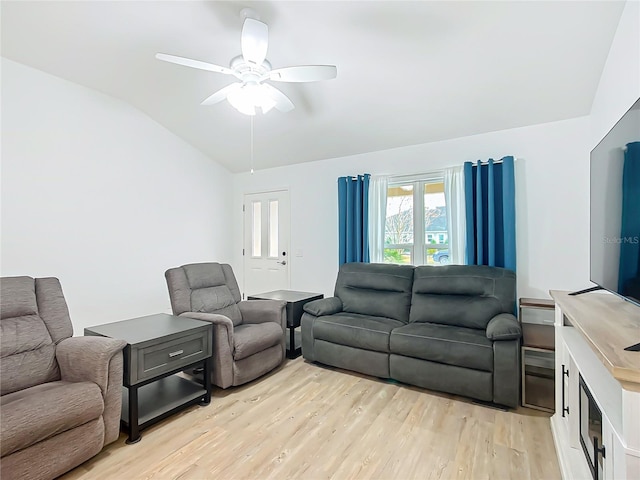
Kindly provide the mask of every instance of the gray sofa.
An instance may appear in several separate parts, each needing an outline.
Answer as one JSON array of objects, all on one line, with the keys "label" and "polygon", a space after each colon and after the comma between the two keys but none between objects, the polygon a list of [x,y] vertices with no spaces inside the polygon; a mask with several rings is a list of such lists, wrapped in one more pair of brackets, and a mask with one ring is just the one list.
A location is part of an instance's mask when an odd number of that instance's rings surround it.
[{"label": "gray sofa", "polygon": [[483,266],[421,266],[351,263],[342,265],[338,274],[334,296],[306,304],[301,322],[302,336],[302,352],[305,359],[382,378],[391,378],[402,382],[514,408],[519,404],[520,352],[521,327],[514,315],[516,292],[516,277],[514,272],[505,269]]}]

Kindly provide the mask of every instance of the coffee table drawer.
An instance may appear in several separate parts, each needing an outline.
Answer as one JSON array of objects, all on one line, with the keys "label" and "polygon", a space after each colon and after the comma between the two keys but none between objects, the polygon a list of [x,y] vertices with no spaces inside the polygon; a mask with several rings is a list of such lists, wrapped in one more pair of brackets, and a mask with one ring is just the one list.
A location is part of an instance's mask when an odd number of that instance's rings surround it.
[{"label": "coffee table drawer", "polygon": [[139,381],[158,376],[181,367],[186,366],[203,359],[211,355],[208,338],[207,331],[203,331],[202,333],[194,334],[157,344],[138,350],[138,363],[137,376]]}]

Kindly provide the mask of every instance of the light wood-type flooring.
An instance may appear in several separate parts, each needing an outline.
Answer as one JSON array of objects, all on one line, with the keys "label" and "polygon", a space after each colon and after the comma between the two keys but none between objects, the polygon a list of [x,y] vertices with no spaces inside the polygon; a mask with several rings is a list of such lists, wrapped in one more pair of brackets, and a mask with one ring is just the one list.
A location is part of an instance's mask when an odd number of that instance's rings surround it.
[{"label": "light wood-type flooring", "polygon": [[142,441],[133,445],[125,445],[125,434],[95,457],[66,475],[64,479],[288,479],[484,479],[558,479],[560,475],[547,413],[525,408],[507,412],[475,404],[469,400],[308,363],[301,357],[286,363],[269,375],[242,387],[225,390],[215,389],[211,404],[205,407],[194,406],[143,431]]}]

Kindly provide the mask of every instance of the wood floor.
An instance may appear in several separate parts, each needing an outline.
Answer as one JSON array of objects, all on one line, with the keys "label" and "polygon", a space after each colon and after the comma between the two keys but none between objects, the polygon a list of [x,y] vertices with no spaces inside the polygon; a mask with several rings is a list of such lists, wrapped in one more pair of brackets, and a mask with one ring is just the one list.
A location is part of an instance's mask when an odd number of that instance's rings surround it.
[{"label": "wood floor", "polygon": [[547,414],[524,408],[506,412],[475,404],[468,400],[307,363],[299,358],[290,360],[272,374],[243,387],[215,391],[211,405],[204,407],[194,406],[144,431],[142,441],[134,445],[125,445],[125,434],[91,460],[65,475],[63,479],[287,479],[413,479],[558,479],[560,475]]}]

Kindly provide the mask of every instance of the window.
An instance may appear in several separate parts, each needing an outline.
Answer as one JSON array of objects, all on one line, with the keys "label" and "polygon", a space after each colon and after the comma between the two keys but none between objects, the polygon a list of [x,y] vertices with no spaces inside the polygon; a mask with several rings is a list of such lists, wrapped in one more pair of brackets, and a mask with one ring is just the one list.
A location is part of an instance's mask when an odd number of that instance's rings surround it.
[{"label": "window", "polygon": [[[420,265],[429,264],[434,265],[448,263],[449,256],[448,251],[447,216],[444,189],[444,184],[441,178],[426,180],[421,180],[406,182],[388,182],[385,228],[385,239],[384,262],[391,263]],[[417,216],[414,212],[421,212]]]}]

